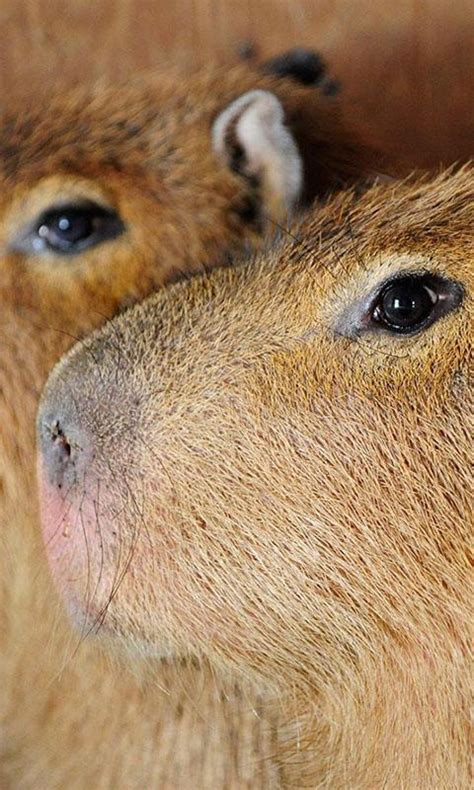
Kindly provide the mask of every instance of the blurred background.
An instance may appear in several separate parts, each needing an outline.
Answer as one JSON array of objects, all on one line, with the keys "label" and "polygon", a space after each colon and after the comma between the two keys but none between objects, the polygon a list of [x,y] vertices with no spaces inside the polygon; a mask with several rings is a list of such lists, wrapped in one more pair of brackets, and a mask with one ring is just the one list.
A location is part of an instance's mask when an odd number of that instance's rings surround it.
[{"label": "blurred background", "polygon": [[331,73],[342,82],[344,102],[355,107],[362,121],[369,124],[382,142],[386,141],[417,166],[467,159],[474,151],[474,0],[263,0],[0,0],[0,105],[3,92],[34,90],[34,85],[60,76],[74,80],[105,75],[124,78],[136,71],[166,63],[195,65],[211,61],[227,64],[237,62],[242,55],[261,60],[294,46],[306,46],[318,50],[328,63]]}]

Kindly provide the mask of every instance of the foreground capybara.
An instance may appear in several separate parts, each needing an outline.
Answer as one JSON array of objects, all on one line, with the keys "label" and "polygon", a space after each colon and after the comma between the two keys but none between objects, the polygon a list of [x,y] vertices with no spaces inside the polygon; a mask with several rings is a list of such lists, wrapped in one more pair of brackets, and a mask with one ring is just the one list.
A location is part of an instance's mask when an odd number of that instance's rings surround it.
[{"label": "foreground capybara", "polygon": [[[40,389],[57,359],[74,342],[122,308],[179,275],[226,262],[237,250],[256,245],[270,223],[283,221],[297,205],[370,171],[373,156],[347,127],[336,102],[324,98],[318,89],[244,67],[189,75],[151,75],[124,87],[67,88],[20,102],[4,95],[0,120],[0,418],[0,785],[2,789],[113,788],[200,786],[214,787],[225,784],[219,772],[232,784],[239,765],[247,766],[238,774],[255,780],[247,748],[231,737],[239,724],[249,745],[260,733],[250,707],[230,688],[223,703],[214,688],[190,678],[189,684],[199,700],[194,718],[181,712],[183,698],[187,699],[185,673],[146,680],[146,667],[135,679],[108,666],[87,644],[79,645],[50,584],[41,544],[35,485],[34,421]],[[203,754],[202,741],[211,744]],[[228,769],[233,754],[236,767]]]},{"label": "foreground capybara", "polygon": [[472,605],[468,553],[472,532],[472,390],[474,169],[470,166],[435,178],[375,186],[359,199],[351,191],[336,197],[297,228],[285,243],[247,265],[213,272],[153,295],[74,348],[58,366],[48,382],[38,418],[44,536],[53,575],[72,618],[82,630],[140,655],[195,660],[219,677],[243,677],[273,703],[280,720],[273,751],[283,785],[337,788],[470,788],[468,732],[469,663]]}]

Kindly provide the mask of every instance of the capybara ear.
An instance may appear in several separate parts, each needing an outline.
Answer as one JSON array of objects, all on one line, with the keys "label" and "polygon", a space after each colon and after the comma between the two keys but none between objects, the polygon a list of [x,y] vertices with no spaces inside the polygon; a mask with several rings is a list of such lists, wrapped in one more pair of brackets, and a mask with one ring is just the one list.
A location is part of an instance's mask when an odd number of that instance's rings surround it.
[{"label": "capybara ear", "polygon": [[282,104],[272,92],[264,90],[253,90],[243,94],[220,113],[213,125],[212,133],[214,152],[234,170],[259,186],[264,211],[275,220],[286,215],[296,206],[301,196],[303,187],[303,168],[301,156],[292,133],[285,123],[285,114]]}]

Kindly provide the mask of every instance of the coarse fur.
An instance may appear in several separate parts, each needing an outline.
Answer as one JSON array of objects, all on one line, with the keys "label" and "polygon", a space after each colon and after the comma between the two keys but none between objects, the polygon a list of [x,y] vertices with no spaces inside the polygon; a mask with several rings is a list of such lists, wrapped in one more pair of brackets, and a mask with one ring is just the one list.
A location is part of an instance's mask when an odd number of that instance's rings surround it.
[{"label": "coarse fur", "polygon": [[[43,514],[50,563],[71,614],[86,633],[141,654],[193,659],[211,668],[216,677],[241,676],[259,690],[278,721],[274,758],[283,786],[337,788],[470,788],[469,724],[472,587],[468,554],[472,539],[472,496],[474,169],[468,166],[438,177],[376,186],[359,199],[351,192],[337,196],[302,223],[284,243],[245,266],[215,271],[160,292],[116,319],[74,349],[61,362],[47,385],[38,423],[42,446]],[[371,303],[387,277],[427,272],[448,284],[454,302],[440,319],[411,335],[394,334],[369,321]]]},{"label": "coarse fur", "polygon": [[[120,310],[174,278],[228,261],[230,255],[258,244],[268,224],[258,178],[249,179],[217,158],[212,150],[211,127],[219,113],[245,91],[258,89],[274,93],[283,104],[285,117],[304,159],[306,199],[369,172],[369,153],[342,121],[337,104],[323,100],[317,91],[243,66],[235,69],[207,70],[191,76],[178,72],[146,76],[127,86],[64,87],[17,102],[14,97],[3,96],[0,123],[0,324],[2,343],[0,366],[0,786],[17,790],[69,788],[228,786],[248,775],[248,786],[257,786],[248,753],[262,753],[252,745],[268,740],[252,710],[259,700],[244,705],[241,692],[231,686],[222,700],[214,682],[197,681],[192,669],[149,674],[146,667],[135,676],[109,665],[87,642],[80,647],[51,585],[40,541],[35,482],[34,421],[38,398],[45,379],[59,357],[72,344]],[[59,203],[88,199],[117,210],[125,226],[125,234],[71,258],[51,253],[27,254],[15,242],[44,210]],[[195,705],[183,712],[183,701],[194,695]],[[216,745],[203,751],[202,743]]]}]

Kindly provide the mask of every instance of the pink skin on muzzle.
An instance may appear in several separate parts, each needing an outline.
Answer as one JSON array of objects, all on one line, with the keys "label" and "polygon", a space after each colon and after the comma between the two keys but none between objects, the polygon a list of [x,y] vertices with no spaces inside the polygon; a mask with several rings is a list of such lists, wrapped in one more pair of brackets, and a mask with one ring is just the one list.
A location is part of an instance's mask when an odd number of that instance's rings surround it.
[{"label": "pink skin on muzzle", "polygon": [[91,627],[101,614],[107,603],[113,584],[113,571],[107,557],[101,527],[101,514],[102,504],[99,486],[86,479],[82,485],[78,483],[59,485],[50,481],[45,462],[40,455],[39,466],[40,507],[43,537],[48,561],[55,584],[72,618],[82,627]]}]

